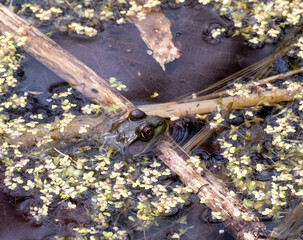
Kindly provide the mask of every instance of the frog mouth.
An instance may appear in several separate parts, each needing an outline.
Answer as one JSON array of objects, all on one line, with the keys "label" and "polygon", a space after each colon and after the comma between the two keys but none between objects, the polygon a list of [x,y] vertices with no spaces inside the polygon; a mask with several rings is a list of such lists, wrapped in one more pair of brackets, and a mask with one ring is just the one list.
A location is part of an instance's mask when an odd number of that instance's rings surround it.
[{"label": "frog mouth", "polygon": [[126,146],[129,146],[134,143],[137,138],[137,136],[135,136],[131,137],[131,138],[127,140],[126,144],[128,145]]}]

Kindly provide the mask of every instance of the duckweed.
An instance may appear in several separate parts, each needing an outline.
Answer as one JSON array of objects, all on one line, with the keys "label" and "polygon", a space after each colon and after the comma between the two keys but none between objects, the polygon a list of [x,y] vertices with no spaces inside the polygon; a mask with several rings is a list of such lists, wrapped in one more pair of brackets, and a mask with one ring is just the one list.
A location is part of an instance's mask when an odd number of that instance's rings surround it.
[{"label": "duckweed", "polygon": [[[74,239],[124,239],[127,235],[127,228],[121,228],[117,222],[122,221],[139,229],[144,229],[156,223],[161,217],[166,216],[182,205],[192,191],[181,184],[171,186],[169,177],[166,184],[160,184],[160,177],[165,176],[171,176],[171,172],[158,159],[150,157],[140,157],[144,167],[130,164],[135,161],[113,153],[113,149],[100,143],[97,148],[86,139],[73,140],[70,144],[78,147],[66,152],[60,148],[50,148],[49,144],[54,140],[47,134],[32,147],[25,147],[20,139],[22,135],[38,133],[40,123],[45,120],[41,114],[32,114],[29,121],[21,117],[11,118],[7,115],[7,111],[26,107],[29,92],[22,95],[15,94],[11,90],[18,87],[18,83],[13,74],[20,66],[22,56],[17,50],[17,46],[22,46],[26,38],[14,43],[9,32],[0,36],[0,100],[0,133],[3,138],[0,142],[0,163],[4,170],[2,188],[12,194],[20,192],[30,196],[29,217],[33,222],[39,222],[46,218],[55,218],[52,214],[57,208],[67,212],[79,210],[85,205],[85,212],[89,225],[81,225],[74,227]],[[287,207],[292,199],[301,199],[303,193],[302,140],[296,138],[295,134],[303,129],[302,114],[298,114],[303,108],[302,81],[284,81],[283,88],[289,91],[298,90],[294,103],[277,105],[272,114],[261,119],[257,114],[259,106],[243,110],[244,123],[236,126],[226,123],[226,119],[233,119],[237,116],[232,112],[225,113],[220,107],[210,124],[211,128],[223,128],[227,129],[219,140],[222,156],[227,159],[226,172],[241,197],[246,208],[253,209],[263,215],[278,217],[282,210]],[[200,4],[210,4],[222,14],[231,17],[235,26],[235,35],[243,35],[253,44],[276,40],[285,26],[298,24],[301,18],[303,6],[301,2],[279,1],[266,2],[256,1],[206,1],[200,0]],[[98,33],[100,21],[115,18],[119,24],[124,23],[127,17],[134,16],[141,19],[148,10],[161,3],[158,1],[148,1],[142,6],[131,0],[129,8],[119,8],[118,18],[112,11],[113,3],[109,1],[100,3],[87,0],[80,3],[57,0],[55,6],[49,7],[46,2],[40,5],[25,3],[19,11],[19,15],[29,11],[31,18],[43,22],[52,21],[60,31],[69,31],[91,37]],[[43,128],[50,132],[58,130],[62,133],[76,115],[71,112],[78,106],[67,98],[73,93],[71,88],[66,91],[53,94],[52,110],[62,112],[53,122],[44,124]],[[233,88],[227,92],[232,96],[248,96],[253,90],[242,88],[242,83],[235,83]],[[293,44],[294,48],[288,50],[288,54],[303,58],[303,41],[301,36]],[[205,167],[199,157],[191,157],[188,163],[197,171],[202,173]],[[83,114],[101,113],[100,106],[93,104],[89,104],[80,108]],[[126,87],[111,77],[110,84],[119,90]],[[225,29],[216,29],[212,33],[213,39],[225,32]],[[85,125],[79,127],[79,133],[84,134],[89,126]],[[276,86],[269,84],[263,87],[268,90],[275,90]],[[222,213],[212,212],[213,217],[220,219]],[[179,238],[182,233],[174,233],[173,238]],[[115,111],[117,106],[113,105],[110,111]],[[70,16],[62,13],[66,11],[70,11]],[[90,150],[94,150],[99,154],[91,154]],[[7,140],[8,138],[16,140],[12,143]],[[297,113],[292,110],[296,104]],[[204,120],[206,116],[196,115]],[[123,219],[122,213],[126,213],[127,217]],[[122,6],[126,1],[118,1]],[[282,21],[277,21],[277,17],[282,17]],[[51,219],[59,223],[61,219]],[[78,18],[86,21],[77,22]],[[249,220],[247,215],[242,217]],[[80,146],[81,141],[86,144]]]},{"label": "duckweed", "polygon": [[[153,0],[142,1],[144,2],[121,0],[93,1],[89,0],[81,1],[65,1],[57,0],[55,1],[39,1],[39,3],[28,2],[23,4],[21,8],[12,7],[18,14],[22,14],[30,21],[39,25],[52,23],[59,30],[64,32],[68,31],[76,34],[93,37],[103,30],[102,21],[107,20],[115,20],[117,24],[122,24],[131,18],[135,18],[140,20],[145,18],[146,14],[156,7],[162,4],[167,4],[166,0],[159,1]],[[197,2],[190,0],[176,0],[171,2],[177,4],[184,4],[194,6],[198,4],[203,5],[207,5],[215,10],[218,10],[220,14],[230,19],[233,23],[233,35],[240,35],[246,38],[251,45],[257,47],[262,45],[263,43],[276,41],[282,34],[284,29],[288,26],[298,25],[302,19],[303,9],[302,1],[278,0],[266,2],[255,0],[238,1],[214,0],[200,0]],[[227,28],[223,27],[214,29],[209,35],[214,39],[218,38],[222,35],[226,34]]]},{"label": "duckweed", "polygon": [[[47,133],[38,141],[34,142],[34,146],[25,146],[22,136],[28,134],[37,135],[42,128],[47,132],[59,130],[62,134],[76,116],[73,112],[78,105],[69,99],[73,91],[70,87],[66,91],[53,94],[50,108],[60,113],[53,122],[49,122],[40,114],[31,114],[29,118],[25,119],[21,117],[13,118],[8,117],[8,110],[18,109],[27,107],[27,98],[32,93],[27,93],[19,97],[11,89],[18,89],[18,82],[12,75],[19,68],[22,57],[18,52],[9,34],[0,37],[0,50],[6,54],[1,61],[2,67],[1,98],[6,100],[1,104],[0,115],[0,133],[2,137],[0,144],[0,160],[2,178],[1,189],[12,195],[27,196],[27,208],[26,216],[31,222],[37,224],[47,219],[58,224],[65,224],[54,212],[59,210],[68,213],[74,211],[79,211],[85,215],[86,225],[79,224],[73,228],[73,239],[125,239],[128,233],[126,228],[121,227],[121,221],[135,226],[138,230],[146,228],[158,222],[161,218],[170,214],[183,205],[191,191],[180,183],[170,187],[170,179],[171,173],[158,159],[151,157],[141,157],[140,161],[128,159],[119,154],[115,154],[113,149],[101,142],[92,144],[84,135],[89,125],[85,124],[78,128],[84,139],[70,139],[64,143],[65,148],[61,147],[60,141],[55,145],[48,145],[55,140]],[[80,108],[83,114],[100,113],[100,106],[91,103]],[[167,183],[163,185],[162,177],[167,175]],[[136,162],[142,162],[144,166],[139,166]],[[124,213],[129,216],[124,220]],[[116,80],[111,82],[117,84]]]}]

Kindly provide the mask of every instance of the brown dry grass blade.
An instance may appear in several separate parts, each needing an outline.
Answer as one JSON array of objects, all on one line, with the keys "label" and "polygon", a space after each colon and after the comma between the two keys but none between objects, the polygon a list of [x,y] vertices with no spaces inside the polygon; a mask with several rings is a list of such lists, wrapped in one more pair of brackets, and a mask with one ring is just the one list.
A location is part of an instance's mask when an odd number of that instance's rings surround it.
[{"label": "brown dry grass blade", "polygon": [[222,91],[228,87],[228,84],[238,80],[249,82],[257,81],[264,78],[268,76],[271,71],[273,63],[277,55],[282,53],[288,50],[291,46],[291,41],[293,41],[294,37],[298,34],[303,30],[301,25],[295,27],[287,34],[285,36],[273,54],[253,64],[248,67],[241,70],[223,79],[200,91],[194,94],[197,96],[194,100],[191,95],[187,95],[177,99],[177,101],[185,102],[189,101],[193,101],[211,99],[219,97],[218,92]]},{"label": "brown dry grass blade", "polygon": [[[272,66],[273,62],[278,54],[280,54],[286,51],[290,48],[290,44],[294,37],[298,34],[303,30],[301,26],[293,28],[289,34],[287,34],[274,53],[266,58],[228,77],[197,93],[198,98],[192,99],[192,96],[188,96],[182,100],[186,102],[191,101],[195,101],[199,100],[212,99],[215,97],[219,97],[217,92],[221,91],[227,88],[228,83],[238,80],[247,81],[254,81],[257,79],[261,79],[265,77],[270,73]],[[182,148],[187,152],[193,151],[198,145],[202,144],[213,134],[214,130],[207,127],[202,129],[186,143]],[[207,95],[201,96],[198,95],[202,95],[208,92],[214,91],[215,89],[216,91]]]}]

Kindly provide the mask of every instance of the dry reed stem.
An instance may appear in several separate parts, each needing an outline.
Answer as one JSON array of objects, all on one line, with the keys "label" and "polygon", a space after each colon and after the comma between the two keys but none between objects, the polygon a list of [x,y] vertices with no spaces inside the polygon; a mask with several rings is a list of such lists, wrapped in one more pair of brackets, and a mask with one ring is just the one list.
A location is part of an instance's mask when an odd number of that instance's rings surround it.
[{"label": "dry reed stem", "polygon": [[209,113],[217,110],[218,106],[223,107],[221,108],[240,109],[246,107],[254,106],[259,105],[270,105],[281,102],[286,101],[291,101],[294,99],[294,95],[295,94],[283,89],[279,89],[274,91],[267,91],[262,93],[256,94],[250,94],[246,96],[225,97],[220,99],[214,99],[197,101],[180,103],[178,102],[171,102],[158,104],[142,105],[138,106],[138,108],[147,113],[151,115],[157,115],[165,118],[178,117],[188,115]]}]

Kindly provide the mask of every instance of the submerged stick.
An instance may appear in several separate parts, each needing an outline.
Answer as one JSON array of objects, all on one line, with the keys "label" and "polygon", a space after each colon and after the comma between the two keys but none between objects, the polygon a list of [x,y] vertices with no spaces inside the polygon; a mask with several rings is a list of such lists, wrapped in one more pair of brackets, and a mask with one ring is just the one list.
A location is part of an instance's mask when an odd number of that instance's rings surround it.
[{"label": "submerged stick", "polygon": [[296,239],[300,239],[300,236],[303,230],[303,206],[301,202],[292,210],[291,210],[279,224],[276,228],[274,228],[270,235],[269,239],[272,240]]},{"label": "submerged stick", "polygon": [[[20,136],[12,135],[15,133],[6,132],[6,128],[2,125],[0,120],[0,128],[2,127],[2,134],[3,138],[0,140],[0,144],[2,144],[4,140],[10,144],[21,144],[27,146],[32,146],[43,145],[48,144],[48,146],[58,144],[59,141],[63,139],[69,139],[78,137],[78,138],[86,136],[90,137],[98,125],[100,132],[104,132],[112,122],[107,117],[103,115],[99,116],[83,116],[77,116],[73,119],[64,127],[60,124],[60,120],[51,124],[40,124],[33,128],[27,127],[28,129],[23,132]],[[80,132],[80,131],[83,126],[86,130],[85,134]],[[102,128],[99,127],[102,126]]]},{"label": "submerged stick", "polygon": [[147,113],[153,115],[158,115],[165,118],[176,117],[187,115],[192,115],[197,113],[202,114],[209,113],[217,110],[218,105],[223,108],[236,109],[253,106],[260,105],[270,105],[281,102],[286,101],[293,101],[295,92],[294,94],[286,90],[280,89],[275,91],[269,91],[258,94],[250,94],[246,96],[227,97],[220,99],[214,99],[197,101],[181,103],[175,102],[171,102],[158,104],[142,105],[138,106],[138,108]]},{"label": "submerged stick", "polygon": [[160,65],[165,72],[165,64],[169,63],[180,57],[180,53],[178,48],[176,48],[172,40],[173,38],[170,28],[171,23],[164,15],[162,11],[154,9],[147,14],[146,14],[145,18],[141,20],[134,18],[130,18],[132,23],[137,27],[140,32],[141,37],[147,46],[152,51],[151,53],[153,57]]},{"label": "submerged stick", "polygon": [[[35,57],[40,61],[81,92],[94,101],[100,104],[103,109],[115,104],[119,107],[118,111],[111,115],[116,117],[127,114],[135,107],[118,92],[113,90],[107,83],[89,68],[64,50],[38,30],[0,4],[0,31],[9,31],[16,38],[26,35],[29,38],[24,47],[27,52]],[[186,162],[189,157],[170,137],[164,136],[156,145],[157,152],[164,163],[177,173],[185,184],[194,190],[194,192],[206,199],[209,207],[216,212],[221,212],[222,219],[226,220],[225,225],[231,229],[233,234],[237,239],[250,240],[255,240],[259,238],[260,234],[264,234],[266,229],[263,223],[259,222],[258,218],[252,214],[247,212],[237,197],[229,193],[229,190],[217,179],[209,172],[203,177],[192,169]],[[250,215],[251,222],[245,222],[242,218],[242,216]],[[21,25],[25,31],[21,34],[19,30]]]}]

